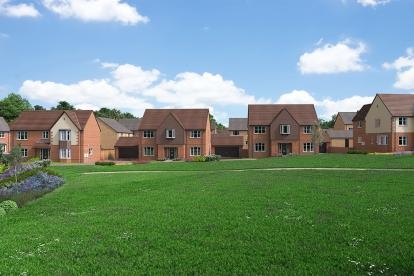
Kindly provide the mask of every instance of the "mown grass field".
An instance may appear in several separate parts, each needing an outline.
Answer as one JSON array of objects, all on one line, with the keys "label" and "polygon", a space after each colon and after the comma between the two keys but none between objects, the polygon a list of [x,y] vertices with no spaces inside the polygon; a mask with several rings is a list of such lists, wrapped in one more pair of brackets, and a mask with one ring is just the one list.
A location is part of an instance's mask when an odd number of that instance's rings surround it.
[{"label": "mown grass field", "polygon": [[[126,274],[207,274],[213,275],[246,274],[301,275],[306,274],[341,275],[412,275],[414,271],[414,171],[414,156],[319,155],[311,157],[275,158],[253,161],[240,161],[209,163],[155,163],[151,164],[107,167],[87,166],[61,166],[53,168],[65,176],[67,183],[55,191],[0,219],[0,275],[69,275],[92,274],[103,275]],[[315,167],[388,168],[407,168],[401,171],[320,171],[316,170],[278,171],[248,170],[275,167]],[[134,172],[118,174],[82,174],[95,171],[137,171],[165,171],[163,172]]]}]

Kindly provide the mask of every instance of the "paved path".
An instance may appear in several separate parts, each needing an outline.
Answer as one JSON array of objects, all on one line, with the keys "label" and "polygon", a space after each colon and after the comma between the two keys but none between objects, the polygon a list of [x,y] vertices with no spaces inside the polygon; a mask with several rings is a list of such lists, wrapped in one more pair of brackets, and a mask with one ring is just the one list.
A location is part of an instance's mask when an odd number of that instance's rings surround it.
[{"label": "paved path", "polygon": [[86,175],[107,174],[119,174],[142,173],[177,173],[200,172],[234,172],[257,171],[379,171],[402,172],[414,172],[414,168],[412,169],[405,169],[383,168],[311,168],[307,167],[305,168],[262,168],[240,169],[234,169],[212,170],[156,170],[152,171],[148,170],[136,171],[124,171],[102,172],[87,172],[82,174]]}]

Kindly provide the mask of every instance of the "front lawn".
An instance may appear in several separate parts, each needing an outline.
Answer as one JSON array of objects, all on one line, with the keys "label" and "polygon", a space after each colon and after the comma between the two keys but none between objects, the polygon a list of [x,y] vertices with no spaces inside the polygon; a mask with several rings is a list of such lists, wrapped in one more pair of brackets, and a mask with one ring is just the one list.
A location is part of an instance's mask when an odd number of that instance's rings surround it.
[{"label": "front lawn", "polygon": [[[332,171],[223,171],[227,169],[266,168],[278,166],[320,167],[347,166],[375,167],[379,168],[401,166],[413,169],[413,156],[380,156],[376,159],[361,155],[362,161],[350,155],[321,155],[316,157],[273,158],[255,161],[239,161],[208,163],[161,163],[113,167],[81,166],[54,167],[66,177],[66,184],[52,193],[0,219],[0,274],[54,275],[173,274],[269,274],[276,275],[313,274],[317,275],[390,274],[406,275],[414,272],[414,203],[413,171]],[[106,170],[159,170],[169,168],[170,172],[154,172],[84,175],[79,172]]]}]

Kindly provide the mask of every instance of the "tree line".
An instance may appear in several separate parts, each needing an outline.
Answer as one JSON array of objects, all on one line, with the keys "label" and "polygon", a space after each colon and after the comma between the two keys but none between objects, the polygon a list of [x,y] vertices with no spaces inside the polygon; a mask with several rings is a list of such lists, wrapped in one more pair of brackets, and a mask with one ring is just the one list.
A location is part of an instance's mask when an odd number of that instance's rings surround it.
[{"label": "tree line", "polygon": [[[15,93],[11,93],[0,101],[0,116],[4,118],[8,122],[10,122],[17,118],[22,111],[33,110],[47,110],[46,108],[40,105],[32,105],[28,100],[19,95]],[[102,107],[98,110],[94,112],[96,117],[104,117],[111,118],[117,120],[125,118],[135,118],[135,116],[128,112],[123,112],[115,108]],[[67,101],[59,101],[56,106],[50,108],[50,110],[75,110],[75,107]]]}]

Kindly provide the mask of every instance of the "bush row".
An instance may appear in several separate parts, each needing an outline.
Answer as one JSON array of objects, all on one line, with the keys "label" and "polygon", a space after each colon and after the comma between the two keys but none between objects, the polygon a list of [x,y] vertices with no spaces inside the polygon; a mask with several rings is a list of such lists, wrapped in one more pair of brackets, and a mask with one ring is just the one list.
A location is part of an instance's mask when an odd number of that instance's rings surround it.
[{"label": "bush row", "polygon": [[212,154],[213,155],[208,155],[206,156],[202,155],[194,157],[193,160],[195,162],[205,162],[220,161],[221,157],[222,156],[218,155]]}]

